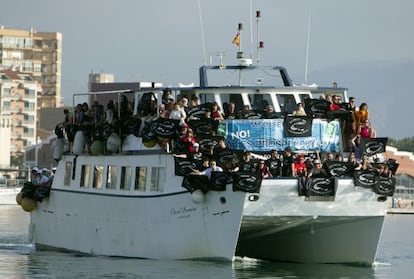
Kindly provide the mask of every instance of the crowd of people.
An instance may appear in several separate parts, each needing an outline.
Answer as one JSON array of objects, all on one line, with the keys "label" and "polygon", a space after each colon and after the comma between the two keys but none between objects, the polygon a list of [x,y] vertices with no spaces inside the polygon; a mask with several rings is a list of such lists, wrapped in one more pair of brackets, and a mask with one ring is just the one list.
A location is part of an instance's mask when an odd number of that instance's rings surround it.
[{"label": "crowd of people", "polygon": [[50,170],[47,168],[43,168],[33,167],[31,171],[30,181],[31,181],[34,186],[38,186],[49,187],[52,185],[53,179],[56,171],[56,167],[51,168]]},{"label": "crowd of people", "polygon": [[[177,141],[181,142],[185,148],[184,152],[176,153],[174,156],[192,158],[196,166],[194,173],[202,173],[215,162],[217,166],[224,170],[233,171],[256,172],[261,174],[263,178],[274,177],[305,176],[324,175],[327,169],[323,167],[325,160],[330,160],[331,154],[327,153],[325,158],[318,158],[305,157],[305,154],[295,154],[288,148],[282,152],[271,150],[268,158],[258,156],[254,159],[251,152],[247,152],[234,161],[223,166],[217,157],[218,152],[229,149],[225,144],[224,139],[218,141],[217,145],[206,152],[201,152],[198,136],[189,125],[189,121],[197,119],[210,119],[214,121],[220,121],[224,119],[246,119],[253,112],[248,104],[237,110],[235,102],[225,103],[223,110],[216,101],[203,106],[203,114],[197,114],[197,118],[192,113],[194,109],[201,106],[197,96],[193,96],[189,99],[184,96],[173,96],[171,90],[164,90],[159,106],[155,95],[151,93],[140,99],[147,102],[139,103],[134,111],[134,104],[128,100],[126,96],[121,96],[119,110],[118,105],[112,101],[107,102],[106,109],[96,101],[90,108],[87,103],[77,105],[71,113],[68,109],[64,110],[65,118],[63,126],[65,127],[70,149],[70,145],[74,138],[73,124],[86,126],[90,125],[103,124],[116,126],[132,116],[145,117],[158,114],[162,118],[173,119],[179,121],[179,129]],[[376,132],[371,125],[367,103],[362,103],[358,108],[355,97],[350,97],[348,102],[343,102],[341,95],[326,95],[322,97],[328,105],[331,114],[343,120],[341,125],[345,139],[345,147],[350,155],[345,160],[339,156],[333,160],[346,161],[356,170],[361,169],[374,169],[370,163],[369,159],[363,156],[361,138],[376,138]],[[292,104],[284,104],[285,115],[298,116],[307,116],[306,108],[304,103]],[[263,118],[280,118],[283,114],[275,112],[272,104],[265,104],[261,113]],[[85,135],[88,143],[93,136],[85,130]],[[384,173],[390,173],[383,164]]]}]

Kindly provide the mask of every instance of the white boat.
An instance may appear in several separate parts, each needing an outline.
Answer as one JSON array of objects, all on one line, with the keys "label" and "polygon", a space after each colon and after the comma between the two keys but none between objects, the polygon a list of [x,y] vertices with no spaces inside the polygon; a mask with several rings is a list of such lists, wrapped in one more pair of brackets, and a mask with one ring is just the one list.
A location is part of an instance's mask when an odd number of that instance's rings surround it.
[{"label": "white boat", "polygon": [[[299,179],[283,177],[272,179],[267,178],[262,180],[260,191],[247,195],[243,215],[242,226],[235,255],[268,260],[305,263],[338,263],[370,265],[374,263],[388,205],[395,188],[395,178],[379,178],[374,171],[368,170],[348,173],[344,162],[335,161],[331,163],[330,179],[318,178],[312,181],[305,195],[299,189]],[[228,101],[241,99],[242,103],[258,110],[258,104],[265,100],[267,104],[272,104],[276,112],[286,116],[282,119],[266,119],[262,116],[253,115],[250,119],[221,121],[218,129],[227,135],[226,143],[232,148],[254,152],[267,158],[272,148],[280,152],[289,147],[297,153],[312,155],[316,150],[320,153],[333,152],[345,157],[347,153],[343,150],[346,136],[343,130],[343,115],[331,115],[324,102],[319,100],[321,95],[336,95],[347,101],[347,89],[335,87],[294,87],[285,69],[281,67],[273,67],[279,74],[270,74],[271,67],[242,66],[230,66],[205,67],[200,71],[203,77],[208,70],[223,71],[227,69],[237,73],[242,80],[246,80],[245,73],[250,75],[253,70],[259,70],[260,84],[264,82],[262,76],[281,77],[281,86],[275,88],[256,85],[250,87],[239,84],[226,89],[221,87],[213,90],[217,93],[213,99],[221,105]],[[307,104],[307,115],[313,115],[311,129],[304,124],[305,118],[290,117],[286,110],[286,104],[288,99]],[[379,157],[385,150],[385,138],[369,139],[364,144],[365,155],[371,158]],[[286,135],[284,129],[294,129],[298,132],[308,130],[308,136]],[[392,167],[393,162],[384,161],[380,163]],[[208,85],[206,76],[200,83],[204,86]],[[200,92],[207,92],[205,88]],[[287,122],[293,126],[286,126]]]},{"label": "white boat", "polygon": [[[63,155],[59,162],[49,196],[45,195],[39,198],[34,193],[30,202],[23,199],[21,203],[24,209],[30,212],[31,219],[29,229],[31,238],[37,249],[72,251],[95,255],[117,256],[156,259],[205,259],[232,260],[237,242],[245,196],[245,192],[235,191],[230,187],[223,191],[208,191],[204,193],[199,190],[191,192],[181,186],[184,177],[175,175],[174,170],[174,158],[161,147],[146,148],[142,143],[141,138],[130,136],[123,146],[141,146],[132,153],[118,152],[105,155],[73,154]],[[33,206],[33,199],[38,201]]]},{"label": "white boat", "polygon": [[[273,149],[282,151],[289,146],[294,152],[307,154],[333,152],[343,155],[343,120],[340,115],[329,114],[326,103],[318,98],[323,95],[336,95],[347,101],[347,88],[294,86],[285,68],[277,66],[253,66],[250,59],[241,59],[241,64],[234,66],[204,66],[200,68],[200,86],[180,88],[157,88],[101,93],[114,95],[122,106],[122,97],[133,93],[136,111],[143,117],[128,117],[116,127],[123,137],[122,149],[112,143],[122,141],[115,133],[105,138],[107,153],[90,151],[93,155],[85,154],[82,133],[76,134],[72,155],[63,155],[60,160],[50,193],[31,213],[31,234],[36,247],[61,249],[99,255],[121,256],[162,259],[209,258],[231,259],[237,243],[236,255],[269,260],[314,263],[356,263],[370,264],[374,261],[388,204],[387,200],[393,193],[392,181],[378,181],[372,172],[344,175],[342,163],[333,168],[329,179],[313,180],[306,195],[299,191],[299,179],[286,177],[263,180],[259,173],[228,172],[228,162],[243,151],[250,151],[265,159]],[[188,110],[188,125],[193,128],[202,150],[206,153],[218,142],[217,136],[224,137],[228,147],[216,158],[225,170],[225,175],[216,177],[207,184],[191,181],[191,176],[183,170],[191,161],[180,161],[168,152],[182,149],[176,136],[170,133],[174,126],[170,123],[165,124],[162,117],[148,116],[150,109],[161,105],[161,94],[168,90],[177,98],[197,96],[202,104]],[[241,113],[239,118],[217,121],[203,118],[206,108],[215,101],[228,115],[227,104],[233,102],[238,110],[247,107],[253,109]],[[303,102],[309,117],[290,117],[288,103],[296,104]],[[218,71],[218,82],[224,86],[209,82],[206,75]],[[380,152],[382,141],[370,143],[370,151]],[[269,105],[273,105],[274,113],[268,114],[263,110]]]}]

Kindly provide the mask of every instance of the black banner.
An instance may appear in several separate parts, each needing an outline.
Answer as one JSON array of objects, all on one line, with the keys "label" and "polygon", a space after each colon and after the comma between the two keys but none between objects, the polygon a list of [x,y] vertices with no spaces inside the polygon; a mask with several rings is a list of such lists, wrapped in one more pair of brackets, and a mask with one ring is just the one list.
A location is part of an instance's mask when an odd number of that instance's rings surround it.
[{"label": "black banner", "polygon": [[208,119],[203,118],[199,120],[190,120],[189,119],[188,124],[190,127],[194,132],[196,136],[210,135],[214,135],[217,131],[218,126],[219,122],[218,120],[214,120],[210,118]]},{"label": "black banner", "polygon": [[372,156],[376,154],[383,153],[385,152],[386,147],[388,140],[387,136],[384,138],[361,138],[361,144],[363,152],[364,155],[368,156]]},{"label": "black banner", "polygon": [[187,112],[186,110],[187,118],[193,120],[197,120],[205,118],[205,111],[206,113],[208,103],[207,103],[194,107],[190,108]]},{"label": "black banner", "polygon": [[326,160],[324,163],[325,167],[326,166],[325,170],[327,171],[329,175],[337,177],[350,176],[354,175],[353,174],[353,169],[350,169],[350,165],[346,162],[340,161],[332,161]]},{"label": "black banner", "polygon": [[238,163],[238,159],[237,155],[233,150],[229,149],[226,149],[222,150],[216,154],[215,155],[215,160],[217,161],[218,165],[222,167],[223,165],[228,164],[236,164]]},{"label": "black banner", "polygon": [[170,140],[175,138],[178,134],[179,120],[164,118],[158,118],[156,122],[156,124],[154,130],[155,135],[160,139]]},{"label": "black banner", "polygon": [[313,119],[312,117],[304,116],[287,116],[284,120],[284,132],[286,137],[308,137],[312,136],[312,127]]},{"label": "black banner", "polygon": [[232,184],[233,182],[232,173],[228,172],[221,172],[214,171],[210,173],[212,174],[211,175],[210,182],[211,180],[210,190],[215,191],[225,191],[226,189],[226,185],[228,184]]},{"label": "black banner", "polygon": [[336,189],[335,188],[335,178],[333,177],[328,178],[318,177],[311,177],[313,178],[308,178],[307,182],[308,194],[310,196],[335,196]]},{"label": "black banner", "polygon": [[328,113],[330,108],[329,109],[330,104],[328,101],[321,99],[306,99],[304,100],[305,106],[305,111],[308,116],[311,116],[321,118],[327,118]]},{"label": "black banner", "polygon": [[212,150],[217,144],[220,138],[222,138],[224,137],[208,135],[203,135],[205,136],[199,136],[197,137],[197,141],[199,144],[200,152],[207,156],[211,156],[212,154]]},{"label": "black banner", "polygon": [[198,189],[199,189],[204,193],[206,193],[209,189],[211,184],[209,179],[207,176],[203,175],[199,175],[189,174],[191,175],[184,176],[183,183],[182,181],[182,186],[192,193],[193,192]]},{"label": "black banner", "polygon": [[196,169],[196,165],[190,158],[186,158],[174,157],[175,165],[175,175],[180,176],[184,176],[189,174],[194,171],[195,167]]},{"label": "black banner", "polygon": [[261,190],[260,189],[262,178],[261,176],[258,176],[254,174],[241,172],[234,172],[233,175],[233,191],[240,191],[252,193],[257,193]]},{"label": "black banner", "polygon": [[376,180],[376,183],[373,189],[375,193],[382,195],[391,196],[393,196],[395,189],[396,180],[395,177],[386,177],[378,176]]},{"label": "black banner", "polygon": [[370,170],[360,170],[358,171],[354,171],[354,182],[355,186],[360,186],[366,188],[371,188],[371,189],[375,186],[376,182],[376,174],[374,171]]},{"label": "black banner", "polygon": [[247,112],[242,112],[241,114],[241,118],[244,119],[261,119],[265,118],[265,112],[263,111],[251,110]]}]

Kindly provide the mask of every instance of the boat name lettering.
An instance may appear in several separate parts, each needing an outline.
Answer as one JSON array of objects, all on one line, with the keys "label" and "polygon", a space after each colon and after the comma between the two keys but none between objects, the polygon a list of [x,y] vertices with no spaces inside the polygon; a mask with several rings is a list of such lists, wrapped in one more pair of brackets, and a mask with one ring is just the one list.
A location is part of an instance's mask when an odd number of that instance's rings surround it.
[{"label": "boat name lettering", "polygon": [[171,215],[175,215],[184,214],[196,211],[196,207],[192,208],[180,207],[182,208],[172,208],[171,211]]}]

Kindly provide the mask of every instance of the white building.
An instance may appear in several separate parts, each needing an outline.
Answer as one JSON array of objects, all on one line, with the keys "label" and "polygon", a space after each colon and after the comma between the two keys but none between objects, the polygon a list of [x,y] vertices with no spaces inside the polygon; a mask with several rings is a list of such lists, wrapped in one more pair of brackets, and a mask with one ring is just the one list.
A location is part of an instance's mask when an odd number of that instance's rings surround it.
[{"label": "white building", "polygon": [[[26,147],[35,144],[37,136],[36,130],[37,120],[37,92],[41,91],[38,85],[38,82],[34,80],[31,74],[23,73],[18,71],[6,70],[0,70],[0,113],[1,119],[5,123],[1,125],[5,134],[1,133],[2,157],[2,161],[8,162],[3,157],[8,155],[2,152],[8,153],[9,158],[23,155]],[[9,136],[4,136],[7,132]],[[4,150],[10,150],[7,152]]]}]

